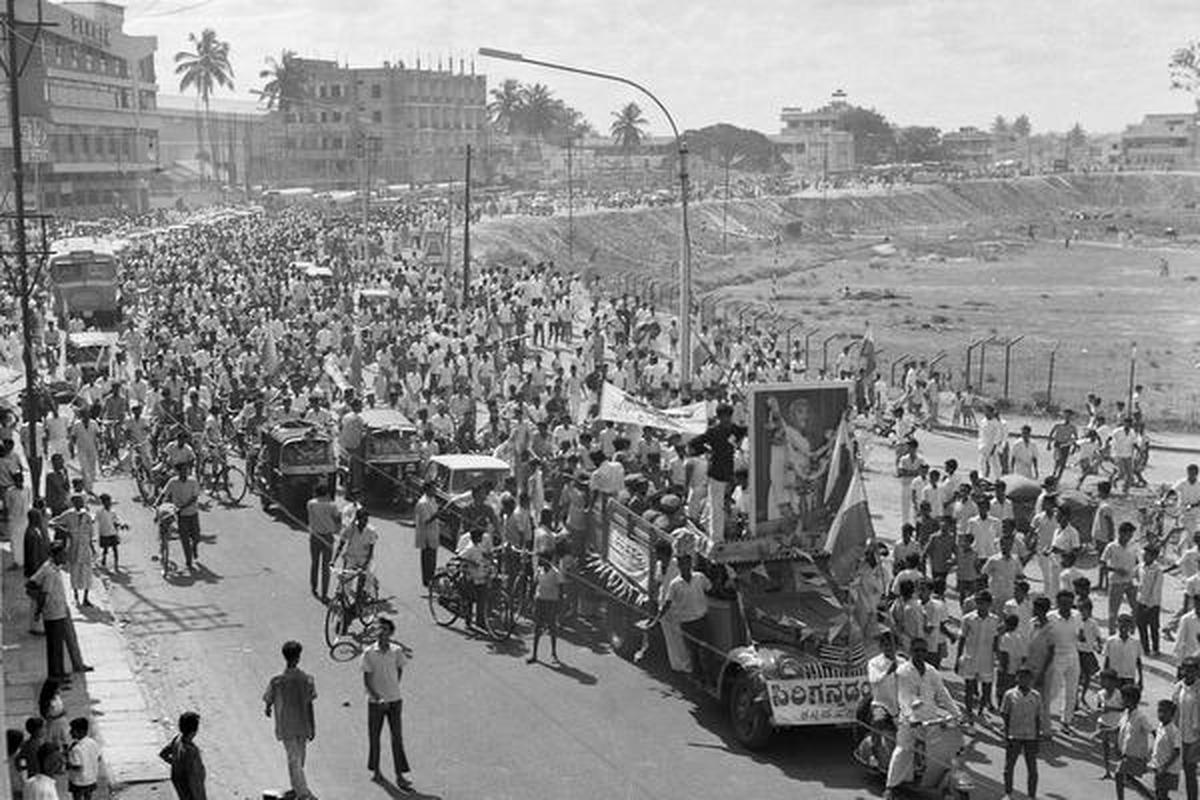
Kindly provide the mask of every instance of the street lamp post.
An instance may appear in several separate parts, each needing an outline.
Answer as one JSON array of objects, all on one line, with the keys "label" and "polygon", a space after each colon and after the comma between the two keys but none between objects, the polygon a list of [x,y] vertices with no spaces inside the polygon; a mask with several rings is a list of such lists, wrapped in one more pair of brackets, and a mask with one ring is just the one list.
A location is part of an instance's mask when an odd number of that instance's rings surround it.
[{"label": "street lamp post", "polygon": [[679,159],[679,174],[681,209],[679,318],[681,335],[680,369],[682,385],[689,386],[692,375],[691,298],[691,251],[688,230],[688,193],[687,146],[671,114],[659,99],[645,87],[630,79],[617,75],[551,62],[528,58],[519,53],[489,48],[480,48],[478,52],[480,56],[528,64],[554,70],[583,75],[619,83],[632,87],[650,99],[664,115],[670,126],[676,141]]}]

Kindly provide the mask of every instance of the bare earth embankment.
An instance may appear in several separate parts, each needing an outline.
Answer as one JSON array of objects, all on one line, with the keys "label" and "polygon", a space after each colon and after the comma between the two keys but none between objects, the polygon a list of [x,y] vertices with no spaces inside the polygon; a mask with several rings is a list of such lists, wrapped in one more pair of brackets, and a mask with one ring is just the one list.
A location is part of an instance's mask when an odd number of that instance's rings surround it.
[{"label": "bare earth embankment", "polygon": [[[1153,419],[1195,426],[1200,400],[1200,215],[1194,207],[1200,196],[1200,174],[1119,173],[1061,176],[909,187],[887,192],[732,201],[728,208],[728,254],[722,255],[722,203],[694,204],[691,218],[696,294],[771,306],[787,323],[822,329],[815,342],[832,334],[859,334],[869,318],[882,348],[884,365],[905,354],[931,359],[944,352],[940,365],[962,382],[967,344],[988,337],[1027,337],[1012,349],[1008,396],[1019,407],[1043,401],[1049,387],[1053,403],[1079,406],[1089,390],[1113,398],[1125,393],[1132,341],[1138,342],[1137,382],[1145,385],[1144,405]],[[574,263],[604,276],[645,275],[671,286],[678,255],[678,208],[580,214],[574,221]],[[567,263],[568,224],[565,217],[494,219],[477,228],[475,249],[483,257],[522,257]],[[992,397],[1004,395],[1003,349],[988,347],[981,382],[977,354],[973,360],[971,382]],[[888,236],[897,253],[882,257],[871,249]],[[1161,258],[1168,259],[1170,277],[1158,277]],[[1057,351],[1052,384],[1049,370],[1051,350]],[[1067,233],[1083,239],[1064,249]],[[830,342],[832,352],[849,338]],[[811,357],[820,365],[819,347]]]}]

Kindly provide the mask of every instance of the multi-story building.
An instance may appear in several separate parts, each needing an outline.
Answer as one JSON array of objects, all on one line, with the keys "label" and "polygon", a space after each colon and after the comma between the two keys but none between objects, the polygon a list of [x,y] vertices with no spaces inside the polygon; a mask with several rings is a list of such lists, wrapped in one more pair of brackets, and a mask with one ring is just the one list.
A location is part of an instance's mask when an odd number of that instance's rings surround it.
[{"label": "multi-story building", "polygon": [[195,97],[159,95],[156,116],[159,128],[158,162],[163,174],[176,181],[203,183],[210,180],[232,187],[249,187],[261,185],[266,178],[267,162],[267,112],[255,101],[217,97],[211,98],[207,112]]},{"label": "multi-story building", "polygon": [[[156,77],[154,67],[156,37],[129,35],[123,32],[124,8],[106,2],[71,2],[59,4],[41,3],[42,19],[52,26],[40,29],[36,36],[18,37],[19,58],[27,63],[19,84],[27,199],[50,213],[99,213],[114,209],[139,210],[148,207],[148,178],[157,165]],[[16,0],[17,20],[32,23],[38,19],[38,0]],[[7,112],[0,127],[0,148],[11,165],[10,131]],[[0,92],[7,104],[7,87]]]},{"label": "multi-story building", "polygon": [[945,161],[954,166],[973,172],[985,172],[992,169],[996,160],[996,150],[994,138],[991,134],[970,125],[954,131],[945,132],[942,136],[942,144],[945,155]]},{"label": "multi-story building", "polygon": [[790,166],[793,171],[803,176],[814,177],[853,171],[855,167],[854,138],[853,134],[838,127],[842,116],[849,108],[844,91],[838,90],[833,93],[830,103],[822,108],[806,111],[799,107],[784,107],[781,113],[781,133],[768,137],[776,146],[780,155]]},{"label": "multi-story building", "polygon": [[269,119],[268,178],[276,184],[353,188],[363,182],[363,169],[370,184],[442,181],[462,178],[467,145],[475,146],[477,155],[483,157],[488,131],[485,76],[466,72],[461,61],[458,70],[409,68],[402,63],[384,63],[382,67],[354,68],[326,60],[300,59],[306,82],[305,98],[285,112],[273,112]]},{"label": "multi-story building", "polygon": [[1141,123],[1128,126],[1121,136],[1121,160],[1124,165],[1145,169],[1200,169],[1200,113],[1180,113],[1176,114],[1146,114]]}]

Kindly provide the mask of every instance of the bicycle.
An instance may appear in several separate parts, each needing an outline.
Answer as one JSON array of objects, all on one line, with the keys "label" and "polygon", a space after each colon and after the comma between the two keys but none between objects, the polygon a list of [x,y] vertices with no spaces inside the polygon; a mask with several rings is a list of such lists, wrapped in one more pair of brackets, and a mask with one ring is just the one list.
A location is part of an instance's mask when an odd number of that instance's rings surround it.
[{"label": "bicycle", "polygon": [[504,544],[499,562],[502,566],[501,579],[508,597],[509,610],[515,622],[516,618],[522,618],[530,622],[534,620],[534,609],[533,552]]},{"label": "bicycle", "polygon": [[[325,640],[331,652],[348,638],[357,641],[369,637],[373,625],[377,618],[379,605],[378,584],[373,575],[363,568],[345,568],[331,567],[331,572],[336,579],[336,585],[328,603],[325,620]],[[361,626],[361,631],[351,635],[351,625],[356,622]]]},{"label": "bicycle", "polygon": [[221,443],[210,447],[200,461],[198,478],[202,487],[211,497],[227,505],[238,505],[245,496],[248,486],[246,475],[242,469],[228,462],[225,445]]},{"label": "bicycle", "polygon": [[[429,588],[428,602],[432,618],[436,624],[442,627],[448,627],[465,615],[468,607],[467,592],[476,590],[467,588],[466,564],[462,559],[455,557],[435,572]],[[483,618],[484,632],[496,641],[505,641],[510,638],[515,628],[516,620],[502,576],[493,570],[487,583],[482,585],[483,596],[475,601],[484,603],[485,612]],[[471,620],[467,620],[469,628],[475,625]]]}]

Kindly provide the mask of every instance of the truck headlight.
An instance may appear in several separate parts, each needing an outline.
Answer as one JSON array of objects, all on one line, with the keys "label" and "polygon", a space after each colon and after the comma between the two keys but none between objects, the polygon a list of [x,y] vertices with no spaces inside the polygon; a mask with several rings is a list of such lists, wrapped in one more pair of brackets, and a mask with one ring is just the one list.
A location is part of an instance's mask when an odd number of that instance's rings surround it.
[{"label": "truck headlight", "polygon": [[788,656],[784,656],[777,662],[777,670],[780,678],[791,679],[800,677],[803,671],[800,662],[795,658]]}]

